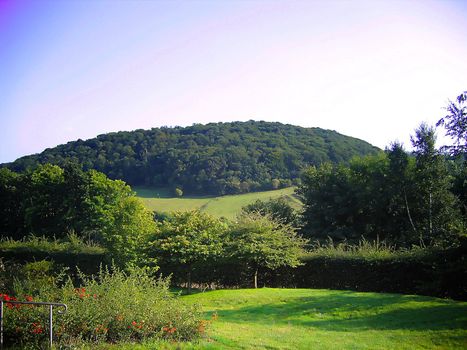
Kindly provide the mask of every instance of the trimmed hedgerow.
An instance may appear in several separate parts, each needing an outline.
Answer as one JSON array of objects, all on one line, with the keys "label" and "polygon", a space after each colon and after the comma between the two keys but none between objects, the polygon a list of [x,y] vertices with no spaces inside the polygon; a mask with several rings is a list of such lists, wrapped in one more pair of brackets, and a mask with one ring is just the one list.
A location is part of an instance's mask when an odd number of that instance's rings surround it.
[{"label": "trimmed hedgerow", "polygon": [[461,300],[467,300],[467,241],[463,241],[459,247],[447,249],[427,248],[415,248],[408,250],[397,250],[389,246],[366,242],[358,246],[325,246],[317,247],[303,259],[304,265],[292,270],[280,270],[275,276],[271,276],[271,285],[278,286],[294,286],[302,288],[315,288],[344,289],[360,291],[387,292],[445,297]]},{"label": "trimmed hedgerow", "polygon": [[106,265],[110,264],[111,259],[106,249],[99,246],[92,242],[85,242],[79,237],[72,233],[64,239],[55,239],[51,240],[44,237],[31,235],[20,240],[14,240],[10,238],[4,238],[0,239],[0,257],[5,261],[14,262],[20,264],[24,264],[29,262],[40,261],[46,259],[53,262],[57,265],[61,265],[70,269],[72,273],[76,273],[78,269],[88,274],[94,274],[98,272],[101,264]]}]

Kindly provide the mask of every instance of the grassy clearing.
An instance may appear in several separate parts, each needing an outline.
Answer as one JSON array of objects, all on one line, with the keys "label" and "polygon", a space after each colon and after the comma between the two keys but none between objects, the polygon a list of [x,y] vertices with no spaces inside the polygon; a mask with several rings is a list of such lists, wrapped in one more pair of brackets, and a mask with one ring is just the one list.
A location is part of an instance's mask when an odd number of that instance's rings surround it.
[{"label": "grassy clearing", "polygon": [[287,188],[271,191],[256,192],[238,195],[230,195],[218,197],[194,197],[172,198],[167,197],[168,192],[164,189],[154,189],[142,187],[135,187],[134,189],[145,205],[148,209],[161,212],[182,211],[198,209],[209,214],[219,217],[234,218],[240,212],[241,208],[257,200],[268,200],[274,198],[282,197],[291,203],[294,207],[299,208],[301,204],[298,199],[294,196],[294,187]]},{"label": "grassy clearing", "polygon": [[197,344],[174,344],[159,342],[137,345],[131,344],[118,346],[118,349],[320,349],[465,349],[467,345],[467,303],[433,298],[407,295],[302,289],[271,289],[265,288],[256,290],[222,290],[196,294],[182,297],[185,301],[199,304],[203,307],[206,319],[212,319],[212,314],[217,315],[217,320],[213,320],[208,338]]}]

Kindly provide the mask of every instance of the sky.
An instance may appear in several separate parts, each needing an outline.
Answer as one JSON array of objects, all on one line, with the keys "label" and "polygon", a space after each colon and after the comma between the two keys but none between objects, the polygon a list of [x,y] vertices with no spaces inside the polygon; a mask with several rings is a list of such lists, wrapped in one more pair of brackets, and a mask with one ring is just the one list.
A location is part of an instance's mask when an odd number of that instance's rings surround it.
[{"label": "sky", "polygon": [[[432,124],[446,114],[443,108],[467,88],[467,2],[443,0],[365,1],[296,1],[292,0],[224,1],[138,1],[106,0],[88,1],[0,0],[0,163],[78,139],[88,139],[107,132],[167,126],[186,126],[198,123],[256,120],[275,121],[307,127],[320,127],[365,140],[382,149],[396,139],[410,149],[410,136],[421,122]],[[439,143],[446,143],[443,130],[439,130]]]}]

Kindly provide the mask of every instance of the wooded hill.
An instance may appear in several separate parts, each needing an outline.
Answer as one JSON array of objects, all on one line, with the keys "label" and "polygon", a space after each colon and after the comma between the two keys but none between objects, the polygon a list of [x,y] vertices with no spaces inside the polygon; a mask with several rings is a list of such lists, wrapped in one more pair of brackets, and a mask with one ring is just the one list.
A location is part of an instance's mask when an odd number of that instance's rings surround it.
[{"label": "wooded hill", "polygon": [[78,140],[46,150],[41,153],[20,158],[14,162],[3,165],[15,171],[22,171],[33,168],[39,164],[50,163],[62,166],[70,160],[82,164],[85,169],[95,169],[104,173],[114,179],[121,179],[132,185],[168,186],[174,189],[179,188],[183,193],[223,195],[286,187],[296,183],[302,170],[308,165],[318,165],[324,162],[348,162],[352,157],[377,153],[378,149],[366,142],[331,131],[318,128],[306,128],[278,123],[258,121],[215,123],[204,125],[198,124],[188,127],[166,127],[104,134],[85,141]]}]

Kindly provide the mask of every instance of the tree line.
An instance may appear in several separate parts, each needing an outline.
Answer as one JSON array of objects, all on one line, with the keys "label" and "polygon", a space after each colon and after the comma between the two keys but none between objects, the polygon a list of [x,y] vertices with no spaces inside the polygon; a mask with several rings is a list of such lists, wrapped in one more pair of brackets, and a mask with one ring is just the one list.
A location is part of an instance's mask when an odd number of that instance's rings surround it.
[{"label": "tree line", "polygon": [[353,156],[375,153],[377,149],[366,142],[330,131],[317,128],[306,128],[278,123],[247,121],[249,122],[212,123],[207,125],[195,124],[190,127],[158,128],[105,134],[85,141],[79,140],[48,149],[39,154],[23,157],[12,163],[4,165],[14,171],[21,172],[34,169],[37,165],[48,163],[63,166],[70,161],[81,164],[85,170],[92,169],[102,172],[112,179],[121,179],[131,185],[139,185],[169,187],[174,191],[179,188],[178,193],[223,195],[286,187],[297,184],[302,170],[309,165],[318,165],[324,162],[340,163],[349,161]]},{"label": "tree line", "polygon": [[181,269],[189,286],[191,285],[191,272],[201,267],[230,263],[241,266],[251,272],[253,285],[257,286],[259,268],[275,269],[282,266],[295,266],[300,264],[299,259],[303,253],[306,241],[299,236],[293,226],[267,215],[252,211],[243,213],[235,222],[209,216],[198,211],[173,213],[161,219],[145,208],[128,185],[120,180],[110,180],[105,174],[92,170],[85,171],[77,164],[71,163],[62,168],[52,164],[41,165],[31,172],[17,173],[5,168],[0,169],[0,216],[0,236],[21,240],[32,234],[66,241],[71,233],[83,240],[90,240],[106,248],[116,264],[127,269],[137,266],[145,266],[156,272],[161,266],[168,275],[175,269]]},{"label": "tree line", "polygon": [[436,137],[435,128],[423,123],[416,130],[411,139],[413,151],[409,154],[400,143],[394,142],[382,153],[371,156],[354,158],[348,165],[342,164],[335,165],[327,163],[317,167],[311,167],[304,173],[301,186],[298,191],[304,204],[303,218],[303,232],[308,237],[319,239],[330,237],[336,240],[344,240],[355,241],[363,237],[370,240],[383,239],[403,247],[409,247],[413,245],[434,245],[447,246],[455,244],[461,235],[465,235],[467,200],[467,158],[465,153],[467,140],[467,109],[465,105],[467,93],[463,92],[455,102],[450,102],[447,108],[448,114],[437,123],[445,126],[447,135],[453,138],[453,144],[437,149],[435,145]]}]

